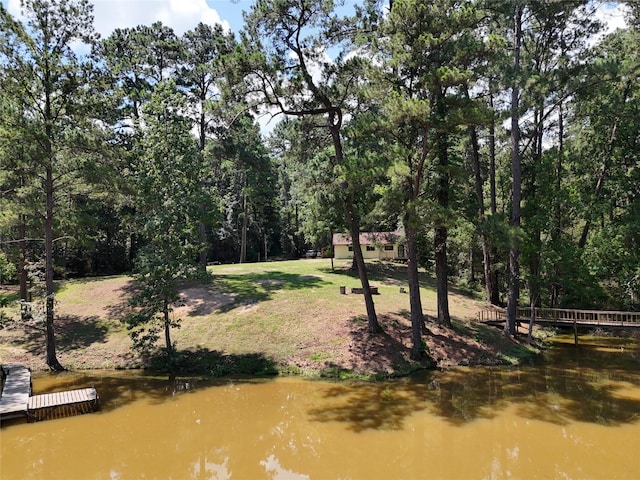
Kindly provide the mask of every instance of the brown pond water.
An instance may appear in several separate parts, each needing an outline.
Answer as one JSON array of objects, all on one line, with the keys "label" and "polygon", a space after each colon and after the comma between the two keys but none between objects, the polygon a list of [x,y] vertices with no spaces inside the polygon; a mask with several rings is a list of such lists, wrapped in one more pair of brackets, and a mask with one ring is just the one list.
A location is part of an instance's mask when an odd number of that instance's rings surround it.
[{"label": "brown pond water", "polygon": [[640,355],[637,341],[581,337],[581,348],[560,342],[539,365],[525,368],[457,369],[419,374],[411,378],[379,383],[337,383],[291,378],[264,380],[228,380],[214,382],[195,379],[154,377],[128,372],[97,372],[34,376],[35,393],[95,384],[101,398],[102,409],[98,413],[31,424],[5,424],[0,431],[0,479],[243,479],[501,479],[505,478],[582,479],[640,479]]}]

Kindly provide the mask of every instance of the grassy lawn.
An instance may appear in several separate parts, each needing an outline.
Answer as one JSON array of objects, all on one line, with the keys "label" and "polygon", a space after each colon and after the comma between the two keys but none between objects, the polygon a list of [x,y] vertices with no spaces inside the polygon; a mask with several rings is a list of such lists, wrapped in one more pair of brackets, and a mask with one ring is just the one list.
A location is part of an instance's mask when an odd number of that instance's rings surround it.
[{"label": "grassy lawn", "polygon": [[[211,266],[209,270],[211,277],[207,283],[185,283],[181,288],[181,302],[172,313],[181,320],[181,328],[172,330],[172,338],[181,356],[181,368],[212,374],[289,372],[311,374],[347,372],[392,374],[426,366],[408,361],[410,344],[409,295],[400,291],[400,287],[406,287],[406,266],[392,263],[370,263],[371,284],[378,287],[380,293],[374,297],[377,314],[385,334],[369,335],[366,331],[366,312],[362,294],[340,294],[340,287],[345,286],[347,291],[360,285],[357,274],[349,270],[350,263],[335,262],[334,269],[330,259],[303,259],[305,260]],[[131,342],[121,320],[130,312],[128,300],[135,286],[128,276],[61,281],[57,286],[57,345],[61,363],[70,368],[135,368],[153,365],[157,359],[142,358],[131,350]],[[471,322],[483,303],[452,290],[450,297],[450,310],[455,322],[453,331],[429,323],[430,335],[425,336],[427,351],[441,364],[498,363],[512,357],[526,356],[528,352],[519,345],[506,345],[507,354],[495,351],[504,340],[499,335]],[[14,324],[0,331],[0,362],[23,362],[35,369],[44,369],[43,334],[39,329]],[[424,313],[433,319],[436,315],[436,297],[433,279],[424,273],[421,282]],[[14,292],[12,301],[1,311],[6,315],[17,317]]]}]

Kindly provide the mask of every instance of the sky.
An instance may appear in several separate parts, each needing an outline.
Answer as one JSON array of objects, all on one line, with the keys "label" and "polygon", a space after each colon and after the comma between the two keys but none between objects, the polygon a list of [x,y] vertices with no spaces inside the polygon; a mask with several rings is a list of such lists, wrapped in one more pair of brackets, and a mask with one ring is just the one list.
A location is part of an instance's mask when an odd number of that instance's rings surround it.
[{"label": "sky", "polygon": [[[177,35],[181,35],[185,32],[192,29],[199,23],[213,24],[218,23],[237,33],[243,26],[242,10],[250,10],[253,0],[90,0],[94,7],[95,29],[103,38],[109,36],[115,28],[121,28],[134,27],[138,25],[149,25],[156,21],[160,21],[164,24],[173,28]],[[11,14],[20,17],[20,0],[1,0]]]},{"label": "sky", "polygon": [[[156,21],[160,21],[164,24],[173,28],[177,35],[181,35],[188,30],[192,29],[200,22],[208,24],[218,23],[236,33],[243,27],[242,10],[250,10],[253,0],[90,0],[94,7],[95,27],[102,37],[108,37],[115,28],[134,27],[138,25],[149,25]],[[613,29],[624,26],[623,16],[614,3],[607,3],[603,2],[598,10],[598,16]],[[20,0],[0,0],[12,15],[19,16],[20,12]],[[350,4],[358,1],[350,0]]]}]

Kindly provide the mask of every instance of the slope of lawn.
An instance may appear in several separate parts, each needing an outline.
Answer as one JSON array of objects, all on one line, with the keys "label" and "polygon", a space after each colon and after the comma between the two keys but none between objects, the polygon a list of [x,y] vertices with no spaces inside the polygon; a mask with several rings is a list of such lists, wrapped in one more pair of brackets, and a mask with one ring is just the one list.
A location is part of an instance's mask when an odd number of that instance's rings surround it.
[{"label": "slope of lawn", "polygon": [[[179,352],[178,363],[181,370],[218,375],[229,373],[273,373],[277,372],[342,375],[350,374],[396,374],[427,366],[429,362],[418,364],[407,360],[410,344],[409,297],[399,287],[406,287],[406,266],[389,263],[370,263],[371,284],[378,287],[380,294],[374,297],[376,310],[385,333],[374,335],[367,334],[366,313],[362,294],[340,294],[340,287],[345,286],[347,291],[360,285],[357,275],[348,269],[349,263],[336,263],[334,269],[330,259],[305,259],[303,260],[214,266],[209,268],[210,280],[202,283],[186,282],[181,288],[181,303],[172,314],[181,320],[181,328],[172,330],[172,338]],[[128,276],[60,281],[58,285],[56,333],[59,361],[68,368],[132,368],[158,366],[161,356],[142,357],[134,351],[126,329],[121,321],[130,311],[128,300],[135,286]],[[493,364],[514,362],[530,353],[524,346],[505,340],[497,330],[478,325],[472,321],[483,304],[452,289],[449,304],[455,328],[445,329],[430,321],[425,339],[427,352],[441,366],[466,364]],[[44,368],[44,335],[36,326],[13,322],[0,331],[0,362],[22,362],[37,370]],[[424,312],[431,321],[436,315],[436,297],[432,279],[423,273],[422,296]],[[16,308],[10,304],[2,312],[17,318]]]}]

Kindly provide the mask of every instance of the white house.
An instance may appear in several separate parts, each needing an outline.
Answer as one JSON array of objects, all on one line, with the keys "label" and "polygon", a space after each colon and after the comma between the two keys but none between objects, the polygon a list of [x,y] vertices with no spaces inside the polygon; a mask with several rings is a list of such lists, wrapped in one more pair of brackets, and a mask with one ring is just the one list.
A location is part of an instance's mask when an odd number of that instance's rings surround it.
[{"label": "white house", "polygon": [[[404,232],[361,232],[359,238],[362,252],[365,259],[397,260],[402,260],[406,259],[404,240]],[[353,258],[353,247],[351,237],[349,234],[334,233],[332,241],[335,259],[348,259]]]}]

